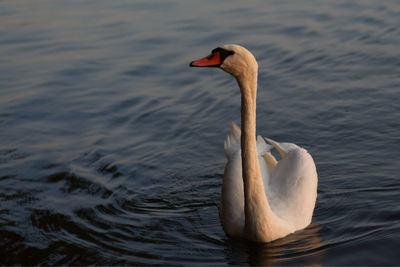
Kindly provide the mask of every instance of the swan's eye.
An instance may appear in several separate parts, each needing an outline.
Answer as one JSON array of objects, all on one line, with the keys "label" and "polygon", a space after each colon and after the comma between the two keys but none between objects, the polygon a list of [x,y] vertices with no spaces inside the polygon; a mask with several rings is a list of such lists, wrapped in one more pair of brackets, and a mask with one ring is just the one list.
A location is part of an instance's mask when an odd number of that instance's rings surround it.
[{"label": "swan's eye", "polygon": [[227,50],[223,48],[219,47],[212,50],[212,54],[208,57],[214,57],[215,53],[216,55],[217,53],[220,58],[220,64],[222,64],[227,57],[232,55],[236,53],[233,51]]}]

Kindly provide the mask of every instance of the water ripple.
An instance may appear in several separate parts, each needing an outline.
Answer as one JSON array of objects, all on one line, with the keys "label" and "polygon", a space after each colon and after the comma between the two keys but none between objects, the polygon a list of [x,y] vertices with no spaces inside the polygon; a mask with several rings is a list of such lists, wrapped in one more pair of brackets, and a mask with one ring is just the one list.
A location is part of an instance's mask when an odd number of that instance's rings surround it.
[{"label": "water ripple", "polygon": [[[5,265],[237,265],[392,265],[398,262],[397,248],[400,244],[398,160],[400,60],[398,53],[400,41],[399,6],[396,1],[376,1],[290,2],[286,1],[216,2],[73,1],[68,3],[45,0],[31,2],[23,0],[16,4],[10,1],[2,2],[0,16],[4,25],[0,29],[0,127],[0,263]],[[319,174],[318,198],[312,224],[303,230],[269,244],[260,244],[227,238],[219,222],[218,208],[224,163],[223,142],[232,121],[240,122],[240,93],[233,78],[215,69],[188,69],[188,63],[224,43],[239,43],[249,48],[257,58],[260,66],[257,117],[258,133],[280,141],[293,142],[303,146],[313,155]]]}]

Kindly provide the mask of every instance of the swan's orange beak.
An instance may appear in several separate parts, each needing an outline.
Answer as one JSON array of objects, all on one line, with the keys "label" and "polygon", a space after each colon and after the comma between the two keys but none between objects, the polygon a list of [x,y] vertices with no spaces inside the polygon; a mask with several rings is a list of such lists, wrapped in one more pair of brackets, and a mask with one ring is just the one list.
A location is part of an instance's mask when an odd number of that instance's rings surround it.
[{"label": "swan's orange beak", "polygon": [[190,67],[219,67],[221,64],[221,57],[219,52],[217,51],[201,59],[193,61],[190,63]]}]

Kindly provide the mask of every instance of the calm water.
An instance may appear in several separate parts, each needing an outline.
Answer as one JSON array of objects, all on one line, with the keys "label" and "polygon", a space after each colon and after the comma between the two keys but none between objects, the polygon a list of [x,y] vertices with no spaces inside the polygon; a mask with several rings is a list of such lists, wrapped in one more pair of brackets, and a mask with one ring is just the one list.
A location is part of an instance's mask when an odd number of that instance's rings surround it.
[{"label": "calm water", "polygon": [[[131,264],[170,265],[291,265],[310,264],[333,265],[400,265],[400,79],[400,1],[394,1],[165,1],[47,1],[0,1],[0,264],[83,265]],[[219,221],[217,207],[225,161],[223,143],[231,121],[240,122],[240,93],[233,78],[217,69],[189,69],[189,61],[207,55],[213,48],[226,43],[236,43],[246,46],[255,54],[260,66],[257,120],[258,133],[277,140],[297,143],[310,151],[317,165],[319,176],[319,193],[312,226],[271,244],[258,244],[230,239],[225,236]]]}]

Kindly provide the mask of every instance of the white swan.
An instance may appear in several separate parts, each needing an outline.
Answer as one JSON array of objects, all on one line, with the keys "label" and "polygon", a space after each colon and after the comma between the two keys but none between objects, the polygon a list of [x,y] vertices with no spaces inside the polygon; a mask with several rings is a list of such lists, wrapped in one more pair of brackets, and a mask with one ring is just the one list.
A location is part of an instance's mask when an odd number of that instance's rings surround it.
[{"label": "white swan", "polygon": [[[232,123],[230,135],[228,135],[224,145],[226,155],[228,160],[224,172],[220,210],[220,216],[223,227],[228,236],[245,238],[253,241],[268,242],[284,237],[289,234],[304,228],[310,224],[316,200],[318,179],[315,164],[310,154],[304,149],[294,144],[288,143],[279,143],[269,139],[267,144],[260,135],[256,139],[256,100],[258,65],[253,55],[246,49],[238,45],[225,45],[215,49],[208,56],[190,63],[190,67],[218,67],[234,76],[240,88],[241,94],[241,130],[236,124]],[[282,157],[278,162],[270,152],[271,148],[276,148]]]}]

